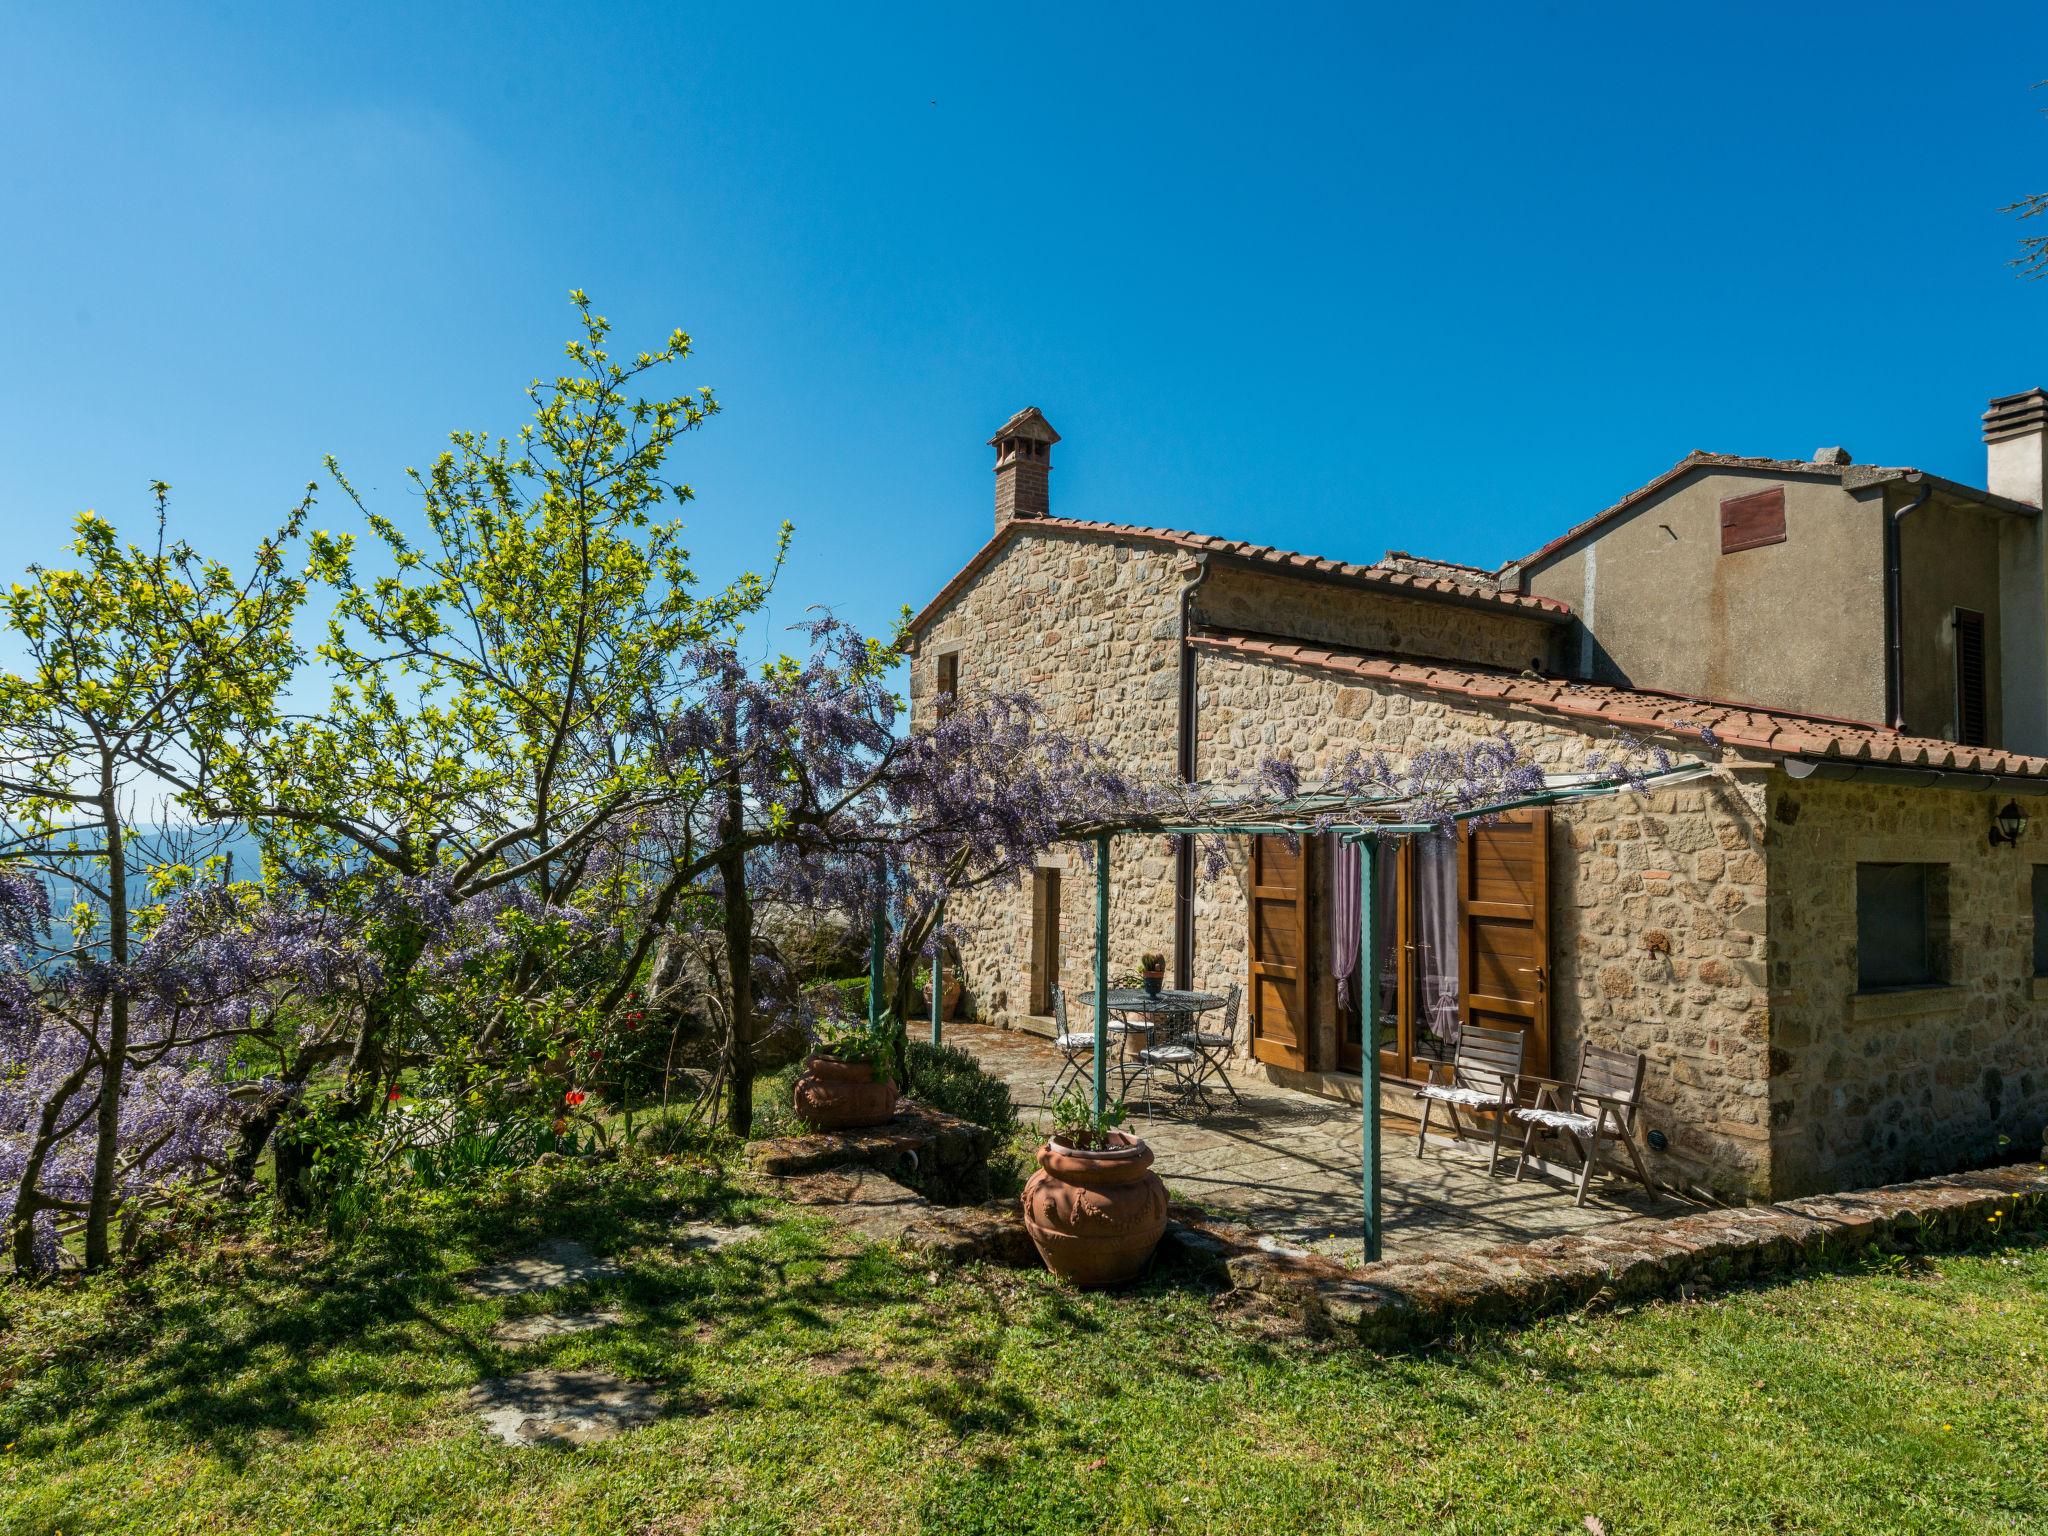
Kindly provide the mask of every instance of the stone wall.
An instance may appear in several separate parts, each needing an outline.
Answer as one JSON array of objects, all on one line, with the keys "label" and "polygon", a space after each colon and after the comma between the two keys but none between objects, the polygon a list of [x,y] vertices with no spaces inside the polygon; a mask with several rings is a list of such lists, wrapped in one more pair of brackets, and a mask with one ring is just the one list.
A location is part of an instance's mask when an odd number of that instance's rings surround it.
[{"label": "stone wall", "polygon": [[1560,643],[1566,627],[1505,607],[1493,610],[1218,564],[1196,592],[1196,621],[1223,628],[1279,635],[1350,648],[1516,669],[1554,670],[1561,660]]},{"label": "stone wall", "polygon": [[[2048,854],[2037,829],[2018,848],[1990,846],[1987,833],[2007,794],[1785,778],[1774,776],[1769,809],[1773,1159],[1779,1195],[1876,1183],[1959,1167],[2000,1155],[2004,1142],[2033,1146],[2048,1116],[2048,983],[2033,977],[2032,868]],[[1947,869],[1946,979],[1944,987],[1858,994],[1856,868],[1859,862],[1913,862]],[[2048,798],[2027,797],[2035,828],[2048,828]]]},{"label": "stone wall", "polygon": [[[1167,777],[1176,771],[1179,593],[1196,568],[1184,551],[1138,548],[1051,525],[1014,540],[923,631],[911,666],[912,717],[929,706],[940,655],[958,652],[962,692],[1016,688],[1032,695],[1060,731],[1112,745],[1134,768]],[[1208,622],[1374,649],[1519,667],[1541,658],[1560,630],[1537,620],[1219,565],[1200,588],[1201,618]],[[977,934],[962,958],[968,1008],[999,1025],[1028,1020],[1032,894],[1028,886],[979,893],[954,903],[951,916]],[[1119,837],[1112,844],[1111,971],[1135,972],[1144,951],[1173,952],[1173,851],[1166,839]],[[1061,978],[1075,998],[1092,985],[1095,886],[1092,866],[1081,849],[1052,850],[1039,863],[1061,871]],[[1226,932],[1233,906],[1198,896],[1197,985],[1210,975],[1205,942]],[[1239,755],[1230,767],[1255,767],[1254,752]],[[1241,841],[1228,851],[1240,869],[1246,857]],[[1235,947],[1243,948],[1241,896]]]},{"label": "stone wall", "polygon": [[[930,706],[939,655],[958,652],[961,694],[1020,689],[1036,698],[1053,726],[1071,735],[1111,743],[1135,770],[1166,776],[1176,771],[1180,595],[1187,557],[1178,551],[1137,548],[1049,528],[1011,541],[981,574],[928,623],[912,660],[910,689],[914,719]],[[1032,895],[1028,885],[975,892],[952,903],[948,915],[971,933],[961,956],[969,1013],[999,1024],[1017,1024],[1028,1017]],[[1119,838],[1112,845],[1112,970],[1136,971],[1142,950],[1172,951],[1172,861],[1162,839]],[[1048,852],[1039,864],[1061,870],[1061,979],[1074,998],[1092,985],[1096,879],[1080,848]]]},{"label": "stone wall", "polygon": [[[1764,773],[1747,765],[1724,769],[1701,783],[1559,807],[1552,815],[1550,857],[1553,1071],[1568,1077],[1583,1042],[1645,1052],[1651,1058],[1643,1129],[1663,1132],[1668,1150],[1648,1153],[1653,1177],[1742,1199],[1770,1194],[1769,1057],[1765,976],[1766,900],[1761,841]],[[1577,771],[1599,734],[1524,710],[1504,710],[1380,684],[1367,686],[1300,669],[1204,653],[1200,659],[1200,770],[1211,776],[1275,753],[1290,755],[1313,783],[1315,766],[1357,745],[1387,752],[1398,760],[1430,745],[1455,745],[1502,734],[1551,772]],[[1204,885],[1197,904],[1197,969],[1204,984],[1246,977],[1246,865],[1239,841],[1228,874]],[[1311,1000],[1320,1065],[1334,1062],[1335,1002],[1325,984]],[[1315,916],[1314,972],[1328,975],[1327,941]]]}]

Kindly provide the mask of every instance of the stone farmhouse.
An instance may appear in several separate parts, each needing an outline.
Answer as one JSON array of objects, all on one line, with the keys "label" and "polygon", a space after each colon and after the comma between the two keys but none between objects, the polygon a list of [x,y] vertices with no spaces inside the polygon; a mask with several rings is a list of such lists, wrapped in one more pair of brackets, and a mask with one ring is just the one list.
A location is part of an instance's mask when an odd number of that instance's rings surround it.
[{"label": "stone farmhouse", "polygon": [[[1505,734],[1552,772],[1575,772],[1622,734],[1712,760],[1712,776],[1662,790],[1585,801],[1411,843],[1384,865],[1382,995],[1341,1007],[1332,976],[1330,850],[1321,839],[1236,839],[1229,874],[1204,881],[1183,843],[1130,835],[1114,843],[1110,969],[1130,973],[1146,949],[1170,955],[1171,985],[1246,988],[1242,1066],[1288,1086],[1355,1099],[1369,1035],[1392,1093],[1431,1070],[1461,1019],[1527,1031],[1529,1070],[1564,1076],[1589,1041],[1647,1054],[1647,1156],[1659,1181],[1735,1199],[1775,1198],[1946,1171],[2039,1140],[2048,1108],[2048,572],[2040,507],[2048,471],[2048,393],[1995,399],[1983,419],[1988,487],[1970,488],[1912,468],[1863,466],[1832,447],[1800,462],[1697,453],[1521,560],[1494,571],[1394,553],[1364,566],[1194,533],[1054,517],[1048,496],[1055,431],[1031,408],[996,433],[994,534],[913,621],[912,715],[985,687],[1029,691],[1061,728],[1107,743],[1139,767],[1202,781],[1289,754],[1312,784],[1317,764],[1359,745],[1399,754]],[[994,1024],[1048,1031],[1052,987],[1088,988],[1095,894],[1079,853],[1047,855],[1026,886],[975,894],[960,957],[971,1012]]]}]

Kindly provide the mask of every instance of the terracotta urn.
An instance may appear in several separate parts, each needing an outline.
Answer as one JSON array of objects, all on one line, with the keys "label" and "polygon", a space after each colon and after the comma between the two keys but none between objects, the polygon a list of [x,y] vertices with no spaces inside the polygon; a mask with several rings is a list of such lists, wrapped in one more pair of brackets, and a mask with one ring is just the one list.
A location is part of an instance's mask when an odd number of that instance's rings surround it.
[{"label": "terracotta urn", "polygon": [[[942,1019],[954,1019],[959,1017],[959,1009],[963,994],[963,985],[957,975],[948,975],[942,988]],[[915,994],[914,1003],[915,1010],[920,1017],[928,1016],[930,1005],[930,992],[927,984]]]},{"label": "terracotta urn", "polygon": [[876,1080],[873,1064],[867,1061],[848,1062],[821,1055],[811,1055],[794,1085],[793,1106],[798,1119],[815,1132],[870,1127],[885,1123],[894,1117],[898,1089],[893,1082]]},{"label": "terracotta urn", "polygon": [[1077,1286],[1087,1288],[1114,1286],[1134,1279],[1144,1270],[1166,1227],[1167,1197],[1163,1182],[1152,1171],[1153,1151],[1142,1139],[1112,1131],[1101,1148],[1080,1147],[1056,1133],[1038,1151],[1039,1171],[1029,1180],[1021,1199],[1024,1224],[1047,1268]]}]

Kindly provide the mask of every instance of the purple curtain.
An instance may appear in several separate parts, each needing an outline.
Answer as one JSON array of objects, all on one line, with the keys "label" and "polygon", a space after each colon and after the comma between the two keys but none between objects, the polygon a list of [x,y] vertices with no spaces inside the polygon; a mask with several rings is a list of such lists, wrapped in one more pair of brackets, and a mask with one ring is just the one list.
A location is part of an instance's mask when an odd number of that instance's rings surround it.
[{"label": "purple curtain", "polygon": [[1337,832],[1328,835],[1333,886],[1330,905],[1332,970],[1336,980],[1338,1009],[1348,1008],[1352,980],[1358,969],[1360,945],[1360,902],[1361,856],[1357,844],[1346,842]]}]

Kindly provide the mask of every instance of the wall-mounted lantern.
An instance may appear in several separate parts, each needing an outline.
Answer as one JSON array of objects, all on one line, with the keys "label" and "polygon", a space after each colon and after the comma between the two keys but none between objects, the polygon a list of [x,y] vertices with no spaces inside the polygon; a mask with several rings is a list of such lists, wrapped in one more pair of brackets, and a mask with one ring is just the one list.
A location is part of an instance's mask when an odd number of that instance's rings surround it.
[{"label": "wall-mounted lantern", "polygon": [[2009,800],[2006,806],[1997,812],[1989,836],[1990,845],[1994,847],[2004,844],[2016,847],[2027,830],[2028,818],[2015,801]]}]

